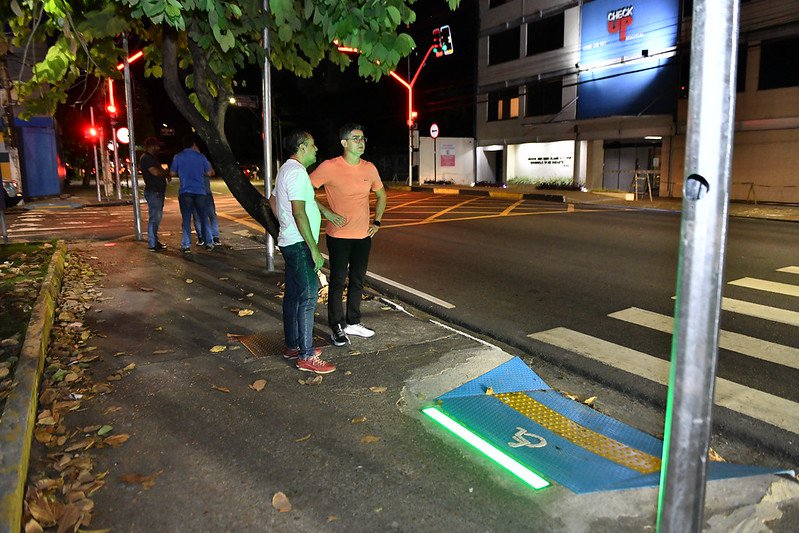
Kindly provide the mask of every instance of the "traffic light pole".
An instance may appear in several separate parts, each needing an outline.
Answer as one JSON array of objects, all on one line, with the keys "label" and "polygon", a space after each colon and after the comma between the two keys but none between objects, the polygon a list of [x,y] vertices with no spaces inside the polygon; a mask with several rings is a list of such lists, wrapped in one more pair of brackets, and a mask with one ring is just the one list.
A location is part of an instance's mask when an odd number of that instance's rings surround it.
[{"label": "traffic light pole", "polygon": [[[97,197],[98,203],[102,201],[101,195],[100,182],[100,170],[98,164],[98,158],[97,145],[100,141],[99,135],[94,135],[97,139],[97,143],[92,142],[94,159],[95,175]],[[93,107],[89,106],[90,113],[91,127],[96,134],[96,130]]]},{"label": "traffic light pole", "polygon": [[660,486],[657,527],[660,533],[702,531],[704,523],[703,515],[718,349],[720,312],[728,218],[728,209],[734,129],[736,64],[739,20],[739,0],[696,0],[693,5],[690,76],[681,233],[674,329]]},{"label": "traffic light pole", "polygon": [[137,241],[142,241],[141,218],[138,191],[137,168],[133,114],[132,87],[130,72],[130,66],[127,33],[123,34],[123,47],[125,54],[124,69],[126,112],[129,135],[128,141],[130,162],[129,169],[131,180],[130,178],[133,200],[135,237]]},{"label": "traffic light pole", "polygon": [[437,46],[432,44],[428,49],[414,76],[409,83],[392,70],[389,74],[404,86],[408,91],[408,114],[407,123],[409,130],[409,147],[408,151],[409,155],[408,166],[409,170],[408,179],[408,186],[412,185],[413,151],[413,127],[414,123],[413,98],[413,88],[430,54]]},{"label": "traffic light pole", "polygon": [[[264,181],[265,197],[268,201],[271,195],[272,183],[272,133],[271,120],[272,116],[271,85],[271,67],[269,58],[270,46],[268,27],[263,28],[263,45],[265,54],[263,68],[262,106],[263,110],[263,140],[264,162]],[[266,264],[268,272],[275,272],[275,243],[270,233],[266,230]],[[266,14],[268,10],[268,0],[263,0],[263,9]]]}]

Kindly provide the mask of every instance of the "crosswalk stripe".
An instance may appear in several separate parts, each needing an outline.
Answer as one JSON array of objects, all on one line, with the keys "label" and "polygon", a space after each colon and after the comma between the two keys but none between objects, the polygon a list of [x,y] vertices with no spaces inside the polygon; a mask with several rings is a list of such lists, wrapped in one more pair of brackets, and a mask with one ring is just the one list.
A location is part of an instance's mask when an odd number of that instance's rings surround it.
[{"label": "crosswalk stripe", "polygon": [[747,277],[728,282],[729,284],[739,286],[765,291],[799,297],[799,286]]},{"label": "crosswalk stripe", "polygon": [[799,312],[739,300],[731,298],[722,297],[722,309],[726,311],[782,323],[795,326],[799,326]]},{"label": "crosswalk stripe", "polygon": [[[532,338],[576,353],[646,379],[668,386],[670,371],[670,362],[634,350],[565,328],[560,327],[528,335]],[[799,434],[799,404],[722,378],[716,378],[715,397],[715,404],[760,420],[793,433]]]},{"label": "crosswalk stripe", "polygon": [[779,272],[783,272],[795,274],[799,274],[799,266],[787,266],[789,267],[784,267],[776,270]]},{"label": "crosswalk stripe", "polygon": [[[719,342],[719,347],[755,358],[771,362],[792,368],[799,369],[799,349],[720,329]],[[670,334],[673,333],[673,317],[633,307],[624,310],[609,314],[609,317]]]}]

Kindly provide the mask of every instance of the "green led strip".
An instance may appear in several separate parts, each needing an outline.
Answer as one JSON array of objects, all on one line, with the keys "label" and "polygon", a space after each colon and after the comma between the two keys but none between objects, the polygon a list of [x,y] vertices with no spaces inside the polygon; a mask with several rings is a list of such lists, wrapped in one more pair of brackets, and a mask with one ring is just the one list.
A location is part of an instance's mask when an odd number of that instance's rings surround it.
[{"label": "green led strip", "polygon": [[549,486],[549,482],[542,478],[514,459],[504,453],[462,425],[451,418],[435,407],[429,407],[422,410],[422,412],[462,439],[509,471],[536,490]]}]

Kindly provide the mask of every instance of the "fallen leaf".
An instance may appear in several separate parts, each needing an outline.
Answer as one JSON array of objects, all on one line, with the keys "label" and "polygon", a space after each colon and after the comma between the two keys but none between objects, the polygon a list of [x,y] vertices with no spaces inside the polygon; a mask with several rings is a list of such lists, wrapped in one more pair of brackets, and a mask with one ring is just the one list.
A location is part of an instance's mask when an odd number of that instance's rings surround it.
[{"label": "fallen leaf", "polygon": [[348,370],[343,373],[347,376],[353,375],[352,374],[352,372],[350,370]]},{"label": "fallen leaf", "polygon": [[246,296],[250,298],[254,296],[254,293],[250,292],[252,293],[247,293]]},{"label": "fallen leaf", "polygon": [[249,316],[254,314],[254,311],[251,309],[242,309],[238,311],[238,316],[242,317],[245,316]]},{"label": "fallen leaf", "polygon": [[321,384],[323,380],[323,376],[321,375],[316,375],[312,377],[305,380],[305,384],[308,385],[319,385]]},{"label": "fallen leaf", "polygon": [[225,351],[227,348],[226,346],[220,345],[214,345],[210,350],[210,352],[215,353],[217,353]]},{"label": "fallen leaf", "polygon": [[164,330],[164,327],[162,326],[158,326],[154,328],[155,331],[159,331],[159,332]]},{"label": "fallen leaf", "polygon": [[187,297],[186,299],[185,297],[185,301],[191,301],[192,299],[191,297]]},{"label": "fallen leaf", "polygon": [[115,354],[114,352],[114,357],[127,356],[132,355],[125,352],[116,352]]},{"label": "fallen leaf", "polygon": [[249,388],[258,392],[262,391],[265,387],[267,385],[267,381],[263,379],[259,379],[249,385]]},{"label": "fallen leaf", "polygon": [[192,284],[193,283],[193,279],[189,278],[188,278],[184,281],[188,284]]},{"label": "fallen leaf", "polygon": [[387,388],[388,387],[382,386],[373,386],[368,388],[370,391],[376,393],[382,393],[386,392]]},{"label": "fallen leaf", "polygon": [[726,462],[726,460],[712,448],[709,448],[708,453],[708,458],[710,461],[719,462]]},{"label": "fallen leaf", "polygon": [[149,476],[147,476],[140,474],[126,474],[119,476],[119,480],[124,483],[129,484],[141,484],[144,490],[148,490],[154,486],[155,480],[163,471],[159,471]]},{"label": "fallen leaf", "polygon": [[27,533],[43,533],[43,528],[35,519],[31,518],[25,525],[24,532]]},{"label": "fallen leaf", "polygon": [[112,431],[113,427],[109,425],[103,425],[97,432],[98,436],[102,436]]},{"label": "fallen leaf", "polygon": [[378,442],[381,440],[381,437],[374,435],[365,435],[365,436],[361,438],[360,442],[366,444],[370,444]]},{"label": "fallen leaf", "polygon": [[222,392],[226,393],[230,393],[230,389],[226,387],[220,387],[213,384],[211,386],[212,389]]},{"label": "fallen leaf", "polygon": [[287,497],[283,492],[278,491],[273,495],[272,502],[273,507],[279,512],[290,512],[292,509],[291,503]]},{"label": "fallen leaf", "polygon": [[596,396],[591,396],[593,397],[588,398],[582,402],[584,404],[588,406],[593,406],[594,402],[598,399],[597,398]]},{"label": "fallen leaf", "polygon": [[328,515],[327,520],[328,523],[331,522],[338,520],[338,517],[335,515]]},{"label": "fallen leaf", "polygon": [[309,433],[293,441],[297,443],[306,441],[310,439],[312,435],[313,434]]},{"label": "fallen leaf", "polygon": [[361,351],[351,350],[347,353],[350,355],[354,356],[361,355]]},{"label": "fallen leaf", "polygon": [[127,372],[131,371],[136,368],[136,364],[135,363],[131,363],[125,367],[120,371],[125,372]]},{"label": "fallen leaf", "polygon": [[159,355],[171,353],[175,350],[167,349],[158,349],[160,350],[155,350],[151,353],[154,355]]},{"label": "fallen leaf", "polygon": [[357,424],[364,423],[367,419],[367,417],[363,416],[360,417],[352,418],[351,421],[352,424]]},{"label": "fallen leaf", "polygon": [[129,434],[121,434],[108,437],[103,440],[103,443],[112,447],[118,447],[124,443],[130,438]]},{"label": "fallen leaf", "polygon": [[227,277],[219,277],[218,279],[222,281],[225,281],[230,279]]},{"label": "fallen leaf", "polygon": [[486,388],[485,394],[488,395],[494,395],[494,391],[493,387],[490,387],[490,386]]},{"label": "fallen leaf", "polygon": [[140,290],[146,292],[153,292],[154,290],[154,289],[147,287],[140,287]]}]

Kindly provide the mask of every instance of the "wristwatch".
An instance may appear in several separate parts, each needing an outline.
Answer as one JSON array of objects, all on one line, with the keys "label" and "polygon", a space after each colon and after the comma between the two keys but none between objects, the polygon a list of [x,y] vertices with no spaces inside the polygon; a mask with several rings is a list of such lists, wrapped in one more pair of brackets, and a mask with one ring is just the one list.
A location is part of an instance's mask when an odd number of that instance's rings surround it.
[{"label": "wristwatch", "polygon": [[381,221],[379,220],[374,220],[372,224],[376,226],[379,227],[381,226]]}]

